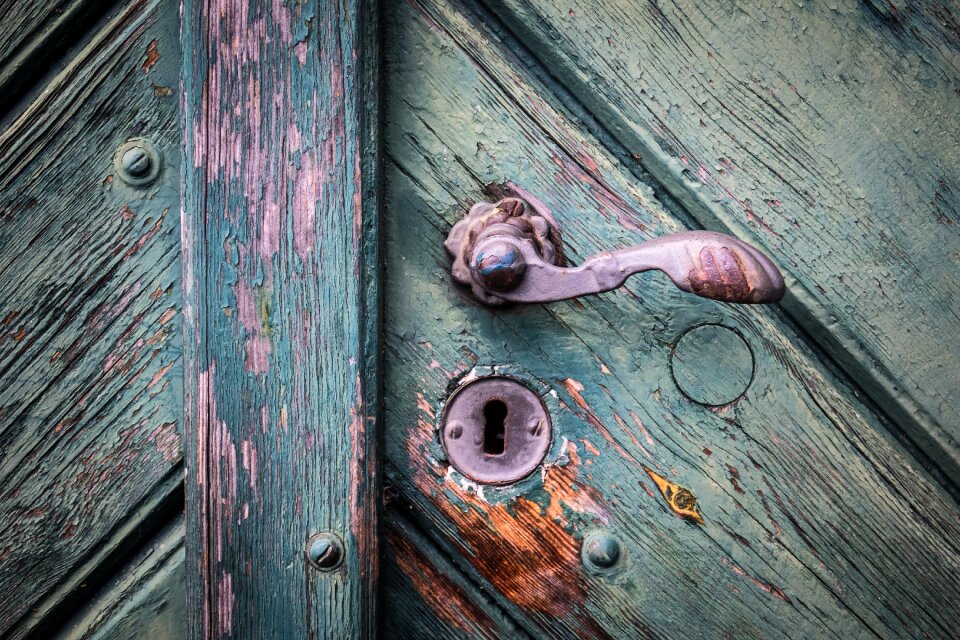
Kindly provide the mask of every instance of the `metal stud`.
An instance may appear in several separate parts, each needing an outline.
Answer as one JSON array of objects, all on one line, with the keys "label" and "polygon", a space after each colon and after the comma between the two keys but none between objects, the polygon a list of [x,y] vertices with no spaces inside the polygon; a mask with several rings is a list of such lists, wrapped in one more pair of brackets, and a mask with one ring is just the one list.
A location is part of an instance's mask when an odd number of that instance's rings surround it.
[{"label": "metal stud", "polygon": [[332,571],[339,567],[344,559],[343,544],[338,536],[330,532],[321,532],[313,536],[308,540],[305,551],[309,564],[319,571],[327,572]]},{"label": "metal stud", "polygon": [[622,563],[623,549],[619,540],[609,533],[602,531],[595,531],[585,537],[581,551],[581,559],[585,568],[592,573],[599,574],[608,574],[615,573]]},{"label": "metal stud", "polygon": [[143,138],[133,138],[121,145],[117,150],[114,156],[114,167],[119,177],[130,186],[143,187],[153,183],[159,175],[161,166],[160,154],[150,142]]}]

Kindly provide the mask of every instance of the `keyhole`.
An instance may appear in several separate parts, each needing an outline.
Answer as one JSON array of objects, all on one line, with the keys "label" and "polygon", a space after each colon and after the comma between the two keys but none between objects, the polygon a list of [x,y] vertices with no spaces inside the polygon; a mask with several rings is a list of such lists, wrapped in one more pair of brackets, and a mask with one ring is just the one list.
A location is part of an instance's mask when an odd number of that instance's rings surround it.
[{"label": "keyhole", "polygon": [[502,400],[491,400],[484,405],[483,411],[485,419],[483,449],[486,454],[495,455],[503,454],[505,443],[505,420],[508,411],[507,406]]}]

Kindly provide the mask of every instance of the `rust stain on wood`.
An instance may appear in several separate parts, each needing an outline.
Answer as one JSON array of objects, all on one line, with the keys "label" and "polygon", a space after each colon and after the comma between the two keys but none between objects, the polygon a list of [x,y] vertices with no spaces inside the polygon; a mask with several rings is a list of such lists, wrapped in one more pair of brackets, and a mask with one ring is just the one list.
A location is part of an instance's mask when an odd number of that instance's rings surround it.
[{"label": "rust stain on wood", "polygon": [[155,38],[149,44],[146,50],[146,57],[141,67],[144,73],[148,73],[159,60],[160,56],[158,49],[158,42]]},{"label": "rust stain on wood", "polygon": [[[614,449],[619,455],[632,462],[637,463],[636,459],[617,442],[608,429],[598,417],[596,413],[581,395],[585,388],[582,383],[572,378],[566,378],[559,381],[570,396],[583,412],[583,417]],[[568,408],[566,404],[560,405]]]},{"label": "rust stain on wood", "polygon": [[[459,535],[454,541],[477,570],[503,595],[522,608],[550,616],[567,617],[587,599],[585,589],[579,578],[579,541],[553,516],[560,505],[545,509],[539,504],[521,496],[508,503],[487,503],[484,498],[457,484],[447,475],[447,466],[429,458],[429,444],[434,438],[433,412],[421,401],[418,425],[408,433],[407,450],[416,486],[455,527]],[[563,486],[562,471],[556,471],[552,482],[556,487]],[[555,500],[563,500],[561,491]]]},{"label": "rust stain on wood", "polygon": [[543,485],[550,498],[550,503],[545,511],[553,520],[562,524],[568,524],[564,511],[564,505],[575,512],[595,514],[605,525],[608,521],[608,513],[604,499],[596,489],[579,478],[582,461],[573,442],[568,442],[565,449],[567,460],[566,464],[548,464],[543,467]]},{"label": "rust stain on wood", "polygon": [[704,520],[698,509],[695,496],[692,491],[661,476],[646,466],[641,465],[656,485],[672,512],[681,517],[701,525],[705,524]]}]

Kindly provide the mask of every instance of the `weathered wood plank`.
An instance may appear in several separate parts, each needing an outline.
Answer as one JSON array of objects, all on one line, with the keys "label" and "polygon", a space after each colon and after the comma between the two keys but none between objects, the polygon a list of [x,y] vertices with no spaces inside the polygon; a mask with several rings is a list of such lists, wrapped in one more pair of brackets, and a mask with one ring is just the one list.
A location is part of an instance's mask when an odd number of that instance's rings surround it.
[{"label": "weathered wood plank", "polygon": [[958,7],[952,1],[803,3],[667,1],[485,0],[550,70],[662,184],[703,226],[731,231],[760,244],[791,276],[784,306],[891,418],[955,481],[960,483],[960,362],[956,345],[960,344],[960,241],[956,228],[960,221],[960,47]]},{"label": "weathered wood plank", "polygon": [[[624,290],[571,302],[494,311],[476,304],[452,283],[442,241],[453,222],[494,183],[512,180],[541,199],[559,219],[572,260],[682,228],[675,217],[560,106],[560,100],[500,43],[500,37],[456,2],[423,1],[395,4],[386,9],[385,216],[386,476],[411,506],[411,516],[523,626],[545,637],[625,638],[752,637],[949,637],[960,624],[956,608],[942,605],[960,597],[957,506],[887,433],[847,384],[817,358],[776,310],[725,305],[678,293],[663,277],[634,278]],[[554,420],[555,441],[542,471],[512,488],[477,487],[449,468],[438,444],[435,421],[452,384],[477,366],[503,364],[545,385]],[[676,387],[670,370],[672,347],[689,328],[706,323],[730,326],[745,338],[754,358],[753,382],[742,399],[717,409],[697,405]],[[587,574],[580,565],[580,541],[595,528],[611,531],[624,544],[625,570],[610,578]],[[703,524],[678,516],[660,493],[663,482],[673,482],[694,492]],[[712,353],[703,376],[723,377],[722,360]]]},{"label": "weathered wood plank", "polygon": [[529,637],[503,614],[502,610],[480,591],[446,560],[434,545],[394,512],[384,522],[384,546],[385,550],[383,587],[384,609],[383,625],[385,638],[403,638],[411,640],[432,639],[496,640],[502,638],[520,639]]},{"label": "weathered wood plank", "polygon": [[[383,622],[389,629],[388,636],[412,640],[444,638],[487,639],[528,637],[519,629],[492,603],[443,558],[439,550],[395,514],[384,523],[384,561],[382,582],[384,603]],[[186,634],[186,573],[184,565],[184,529],[182,517],[147,543],[118,575],[101,589],[84,609],[53,636],[64,640],[148,638],[152,640],[183,638]]]},{"label": "weathered wood plank", "polygon": [[[183,216],[187,510],[188,627],[192,638],[328,637],[361,639],[375,634],[377,573],[375,417],[376,403],[376,271],[375,80],[374,4],[365,0],[303,4],[186,0],[182,17],[184,115]],[[332,530],[346,545],[341,569],[323,574],[309,567],[303,550],[312,533]]]},{"label": "weathered wood plank", "polygon": [[121,572],[95,595],[81,613],[73,619],[54,637],[66,640],[179,640],[185,637],[186,601],[184,559],[184,529],[182,515],[157,535],[123,568]]},{"label": "weathered wood plank", "polygon": [[[25,637],[52,610],[82,591],[83,582],[120,547],[179,483],[181,455],[178,428],[181,404],[177,187],[177,102],[172,95],[178,74],[177,8],[167,2],[139,2],[124,8],[0,137],[0,488],[0,636]],[[144,190],[127,187],[114,175],[114,150],[131,136],[150,137],[166,159],[157,182]],[[146,71],[143,67],[151,41],[162,56]]]},{"label": "weathered wood plank", "polygon": [[67,51],[77,37],[83,37],[83,32],[111,3],[105,0],[67,0],[57,3],[52,3],[41,0],[0,0],[0,105],[0,110],[6,108],[21,96],[21,89],[25,84],[37,81],[50,62]]}]

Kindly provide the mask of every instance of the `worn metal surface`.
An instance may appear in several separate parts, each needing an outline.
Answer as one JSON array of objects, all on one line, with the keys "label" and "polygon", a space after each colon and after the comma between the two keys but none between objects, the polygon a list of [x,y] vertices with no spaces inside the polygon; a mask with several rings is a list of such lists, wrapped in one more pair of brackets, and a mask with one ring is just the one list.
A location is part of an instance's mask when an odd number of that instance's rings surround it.
[{"label": "worn metal surface", "polygon": [[157,179],[163,166],[163,159],[160,153],[148,139],[138,137],[125,142],[119,147],[114,155],[114,165],[116,176],[132,187],[146,187]]},{"label": "worn metal surface", "polygon": [[490,305],[506,301],[532,303],[552,302],[605,292],[621,287],[631,275],[655,269],[667,274],[679,289],[710,299],[739,303],[775,303],[783,297],[784,281],[777,267],[754,247],[728,235],[703,231],[679,232],[622,249],[602,252],[588,257],[577,267],[565,268],[556,264],[560,234],[548,213],[516,198],[509,198],[493,204],[479,202],[451,230],[445,245],[454,257],[452,272],[458,282],[472,286],[475,295]]},{"label": "worn metal surface", "polygon": [[[731,637],[753,638],[948,637],[960,626],[960,612],[942,603],[960,598],[960,533],[956,505],[885,430],[881,419],[774,307],[723,304],[681,292],[664,276],[653,273],[607,294],[551,304],[491,309],[454,284],[442,239],[472,204],[503,198],[486,187],[510,181],[537,195],[564,230],[564,248],[572,260],[683,230],[676,204],[644,185],[615,147],[591,134],[589,114],[570,112],[564,94],[509,35],[497,30],[497,18],[455,0],[419,0],[386,6],[386,229],[386,477],[397,497],[391,504],[440,548],[439,557],[459,568],[495,602],[483,612],[505,612],[530,637],[648,638]],[[511,487],[478,486],[445,463],[435,437],[439,410],[454,384],[476,366],[519,365],[543,384],[553,420],[554,442],[540,471]],[[707,323],[736,330],[749,342],[754,362],[753,381],[738,400],[714,408],[693,401],[675,384],[670,355],[683,334]],[[627,563],[618,575],[604,576],[586,572],[581,557],[584,536],[600,529],[620,539]],[[708,391],[728,376],[726,350],[742,384],[744,363],[736,342],[719,341],[698,385]],[[441,621],[452,616],[415,567],[411,598]],[[499,626],[477,615],[468,623],[495,637]]]},{"label": "worn metal surface", "polygon": [[[477,482],[489,484],[508,484],[526,477],[540,465],[551,443],[551,421],[546,406],[536,392],[517,380],[502,376],[488,376],[468,380],[453,393],[444,408],[440,425],[441,439],[450,463],[465,476]],[[492,405],[500,415],[492,415]],[[491,425],[490,421],[498,421],[499,425]]]},{"label": "worn metal surface", "polygon": [[589,108],[597,126],[621,146],[626,166],[641,164],[655,179],[653,187],[678,199],[701,227],[733,233],[765,250],[788,275],[790,292],[782,306],[902,431],[960,485],[960,360],[956,347],[960,342],[960,171],[960,99],[960,10],[954,0],[807,2],[770,3],[766,0],[736,2],[616,0],[482,0],[561,86],[569,101]]},{"label": "worn metal surface", "polygon": [[[183,9],[183,258],[184,270],[188,627],[192,638],[367,638],[376,634],[378,577],[376,424],[378,356],[376,172],[376,20],[368,0],[250,3],[227,0],[186,0]],[[308,538],[320,531],[331,531],[343,541],[343,562],[334,572],[315,571],[304,551]]]},{"label": "worn metal surface", "polygon": [[133,189],[118,179],[112,162],[116,148],[129,138],[148,134],[165,156],[177,158],[179,146],[176,88],[179,64],[176,5],[168,2],[146,1],[118,7],[115,19],[92,35],[88,44],[0,134],[0,588],[0,637],[42,636],[98,584],[177,498],[182,476],[179,427],[181,416],[179,232],[177,210],[178,163],[165,163],[151,187]]}]

